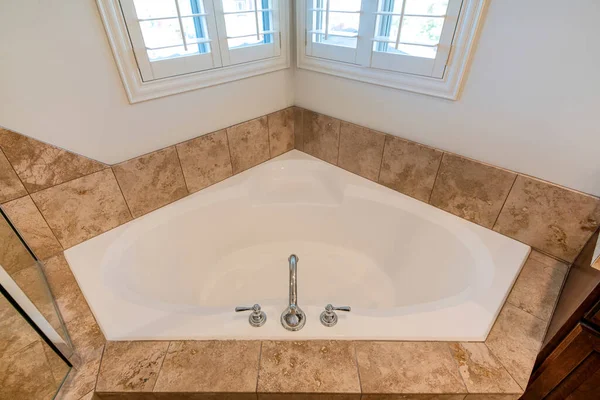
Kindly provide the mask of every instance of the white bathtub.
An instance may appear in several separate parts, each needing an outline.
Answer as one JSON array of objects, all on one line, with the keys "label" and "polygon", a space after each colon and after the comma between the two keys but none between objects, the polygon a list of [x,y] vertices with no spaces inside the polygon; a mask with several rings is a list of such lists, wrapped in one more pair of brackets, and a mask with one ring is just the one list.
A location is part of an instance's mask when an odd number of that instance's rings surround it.
[{"label": "white bathtub", "polygon": [[[303,339],[442,340],[484,341],[530,250],[528,246],[296,151],[293,151],[69,249],[64,253],[102,329],[108,340],[183,339]],[[288,301],[288,255],[298,254],[298,303],[308,316],[305,327],[297,332],[285,331],[278,320]],[[352,306],[352,312],[339,314],[339,323],[330,329],[321,325],[319,315],[327,303]],[[234,307],[259,303],[268,316],[266,324],[258,329],[248,325],[248,313],[234,313]]]}]

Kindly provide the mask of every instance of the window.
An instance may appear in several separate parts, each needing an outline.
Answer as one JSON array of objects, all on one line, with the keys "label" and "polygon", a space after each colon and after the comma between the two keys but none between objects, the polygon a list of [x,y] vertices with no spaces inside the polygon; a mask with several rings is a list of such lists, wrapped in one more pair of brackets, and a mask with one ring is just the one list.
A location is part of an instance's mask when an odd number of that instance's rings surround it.
[{"label": "window", "polygon": [[99,7],[123,81],[131,102],[135,102],[230,81],[289,67],[287,52],[287,31],[289,12],[286,0],[98,0]]},{"label": "window", "polygon": [[298,48],[298,67],[382,85],[453,99],[457,97],[477,31],[485,0],[301,0],[297,2],[298,26],[298,43],[305,43],[304,49]]}]

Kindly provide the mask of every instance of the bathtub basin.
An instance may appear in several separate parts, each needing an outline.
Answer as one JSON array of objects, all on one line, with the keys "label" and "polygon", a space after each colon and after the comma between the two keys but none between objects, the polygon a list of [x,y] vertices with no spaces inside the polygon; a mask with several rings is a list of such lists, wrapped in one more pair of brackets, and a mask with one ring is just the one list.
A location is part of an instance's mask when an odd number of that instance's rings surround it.
[{"label": "bathtub basin", "polygon": [[[530,251],[528,246],[314,158],[294,150],[67,250],[65,256],[107,340],[256,339],[316,339],[484,341]],[[300,332],[288,332],[280,325],[279,318],[288,301],[288,255],[298,254],[298,302],[307,315],[306,325]],[[352,313],[340,313],[338,324],[330,329],[320,325],[319,315],[327,303],[352,306]],[[266,324],[258,329],[248,325],[248,313],[234,313],[234,307],[251,305],[258,302],[269,317]]]}]

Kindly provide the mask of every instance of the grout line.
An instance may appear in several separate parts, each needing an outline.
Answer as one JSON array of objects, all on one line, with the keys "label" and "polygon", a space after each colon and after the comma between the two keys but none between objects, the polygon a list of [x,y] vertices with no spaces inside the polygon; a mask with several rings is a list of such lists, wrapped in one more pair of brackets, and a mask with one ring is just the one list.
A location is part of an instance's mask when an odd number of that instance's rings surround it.
[{"label": "grout line", "polygon": [[231,148],[229,136],[229,128],[227,128],[225,134],[226,132],[227,145],[230,161],[231,172],[231,176],[229,177],[236,175],[233,168],[233,160],[231,152]]},{"label": "grout line", "polygon": [[[299,111],[300,115],[300,122],[301,128],[300,126],[301,132],[301,141],[302,141],[301,145],[301,149],[297,149],[299,150],[303,152],[304,152],[304,144],[305,132],[304,113],[304,109],[300,109]],[[296,125],[295,127],[295,136],[296,134]],[[294,142],[294,146],[295,148],[295,144]]]},{"label": "grout line", "polygon": [[269,117],[268,115],[266,116],[267,122],[267,133],[268,145],[269,159],[273,159],[272,158],[270,139],[271,138],[270,131],[270,126]]},{"label": "grout line", "polygon": [[[42,211],[41,211],[40,207],[35,201],[31,195],[28,195],[44,221],[59,244],[62,250],[63,253],[65,249],[66,249],[64,244],[60,241],[57,234],[48,221],[46,217]],[[45,259],[51,258],[57,255],[58,255],[58,253],[48,258]]]},{"label": "grout line", "polygon": [[338,119],[335,120],[339,121],[338,141],[337,146],[337,153],[336,166],[339,166],[340,149],[341,143],[341,135],[342,125],[343,121]]},{"label": "grout line", "polygon": [[296,128],[295,113],[295,109],[293,106],[289,108],[291,114],[292,130],[292,150],[296,148]]},{"label": "grout line", "polygon": [[428,200],[426,203],[431,205],[431,200],[437,181],[446,152],[443,152],[442,150],[442,156],[441,156],[434,180]]},{"label": "grout line", "polygon": [[490,353],[497,361],[507,373],[516,384],[525,392],[526,388],[523,388],[521,384],[517,381],[499,357],[494,353],[492,349],[488,346],[486,341],[483,342],[483,343]]},{"label": "grout line", "polygon": [[[306,132],[305,113],[308,110],[304,110],[303,108],[302,115],[302,136],[303,144],[302,146],[303,150],[301,151],[305,152],[306,146],[306,136],[307,138]],[[312,127],[312,123],[308,125],[311,125]],[[313,111],[308,111],[311,112]]]},{"label": "grout line", "polygon": [[[39,342],[43,344],[41,337],[36,333],[37,338],[25,345],[17,349],[10,352],[5,353],[2,355],[15,355],[34,345]],[[23,318],[19,313],[18,316],[20,319],[24,319]],[[27,329],[31,328],[33,330],[29,325],[27,325]],[[18,311],[17,311],[13,308],[14,311],[18,313]]]},{"label": "grout line", "polygon": [[[93,391],[96,392],[97,387],[98,383],[98,379],[99,377],[102,364],[103,358],[105,354],[108,341],[105,341],[104,345],[103,346],[102,352],[99,363],[97,373],[96,371],[94,386]],[[83,364],[83,359],[82,362]]]},{"label": "grout line", "polygon": [[[63,251],[64,251],[64,247],[63,245],[58,238],[57,234],[56,233],[53,229],[43,213],[42,212],[38,205],[33,199],[34,198],[30,196],[32,195],[28,195],[30,198],[35,207],[50,230],[54,237],[57,242]],[[55,256],[58,254],[56,254],[48,258],[50,258]]]},{"label": "grout line", "polygon": [[258,360],[258,364],[257,375],[255,391],[256,392],[258,398],[258,386],[260,374],[261,366],[262,355],[263,347],[263,342],[265,342],[261,340],[260,343],[259,355]]},{"label": "grout line", "polygon": [[493,229],[497,223],[502,212],[513,189],[517,179],[519,175],[515,173],[515,177],[512,183],[505,199],[503,203],[493,224],[492,224],[490,230],[495,230]]},{"label": "grout line", "polygon": [[156,385],[158,381],[166,358],[169,353],[169,350],[173,341],[168,341],[168,345],[164,356],[161,362],[157,375],[157,377],[152,387],[151,393],[154,393]]},{"label": "grout line", "polygon": [[178,166],[179,164],[179,170],[181,171],[183,180],[184,180],[184,184],[187,194],[164,205],[163,206],[170,204],[176,201],[186,197],[191,194],[187,186],[187,183],[185,179],[185,175],[183,171],[183,169],[176,145],[172,145],[173,149],[174,149],[177,160]]},{"label": "grout line", "polygon": [[[44,355],[44,357],[49,368],[54,381],[56,382],[57,378],[54,371],[51,366],[50,360],[48,357],[48,355],[46,350],[42,345],[42,351]],[[40,340],[40,342],[43,346],[43,341]],[[55,351],[50,348],[50,350],[54,352]],[[61,378],[58,379],[59,380],[61,380]]]},{"label": "grout line", "polygon": [[33,195],[53,188],[64,185],[83,178],[111,169],[111,165],[102,164],[106,167],[99,170],[70,179],[48,187],[42,188],[44,189],[37,190],[33,192],[29,194],[33,196]]},{"label": "grout line", "polygon": [[[531,247],[533,253],[533,251],[535,251],[555,261],[557,261],[568,266],[569,267],[573,265],[575,261],[569,261],[561,259],[558,257],[547,252],[547,251],[539,249],[527,244],[527,243],[521,241],[513,238],[513,240],[516,240]],[[580,252],[581,254],[581,249]]]},{"label": "grout line", "polygon": [[359,387],[361,396],[362,399],[363,392],[361,374],[360,376],[360,371],[358,358],[357,351],[356,343],[354,340],[352,343],[354,348],[354,352],[356,365],[357,373],[359,383]]},{"label": "grout line", "polygon": [[550,321],[551,320],[546,320],[538,316],[537,316],[530,312],[523,309],[517,305],[511,302],[508,297],[509,297],[517,282],[518,278],[517,276],[517,279],[511,288],[509,295],[505,301],[505,304],[509,304],[512,306],[525,313],[548,325],[549,325]]},{"label": "grout line", "polygon": [[192,194],[191,190],[190,190],[186,176],[183,169],[180,155],[176,144],[174,146],[178,161],[182,174],[188,195]]},{"label": "grout line", "polygon": [[384,133],[383,132],[384,138],[384,143],[381,155],[381,159],[378,173],[376,182],[379,183],[380,183],[380,178],[383,162],[385,151],[385,149],[388,143],[388,139],[389,135]]},{"label": "grout line", "polygon": [[[22,186],[25,191],[25,193],[30,194],[32,193],[28,190],[20,176],[17,172],[9,158],[6,155],[6,154],[0,146],[0,152],[6,159],[12,171],[14,172]],[[24,196],[19,196],[22,197]]]},{"label": "grout line", "polygon": [[[16,221],[13,220],[7,211],[5,207],[8,203],[26,198],[26,197],[30,199],[36,209],[46,224],[52,235],[61,248],[61,251],[64,251],[63,245],[58,239],[58,238],[38,206],[33,199],[29,193],[25,195],[17,198],[6,202],[1,204],[0,206],[4,211],[9,220],[15,228],[19,234],[23,237],[23,240],[27,241],[23,232],[21,232]],[[51,258],[59,254],[56,253],[49,256],[44,258],[46,259]],[[41,260],[36,253],[36,256],[41,262]],[[36,252],[32,249],[31,249],[35,254]]]},{"label": "grout line", "polygon": [[460,345],[460,342],[440,342],[445,344],[446,349],[449,354],[450,358],[453,360],[454,364],[457,369],[458,374],[460,377],[465,389],[468,395],[470,393],[465,380],[460,371],[460,365],[456,359],[451,348],[450,347],[451,343],[455,343],[459,345]]},{"label": "grout line", "polygon": [[[135,218],[127,200],[122,189],[118,179],[117,178],[112,166],[111,165],[110,169],[116,182],[120,192],[126,204],[128,211],[130,212],[131,220],[135,219]],[[119,226],[123,224],[118,225]]]}]

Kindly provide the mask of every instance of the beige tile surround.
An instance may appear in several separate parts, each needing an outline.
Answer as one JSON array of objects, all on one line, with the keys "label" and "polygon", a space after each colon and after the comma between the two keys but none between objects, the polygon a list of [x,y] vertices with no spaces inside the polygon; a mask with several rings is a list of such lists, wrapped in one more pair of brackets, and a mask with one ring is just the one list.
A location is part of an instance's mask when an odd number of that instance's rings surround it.
[{"label": "beige tile surround", "polygon": [[540,180],[349,123],[311,111],[292,107],[117,164],[111,167],[4,129],[0,129],[0,204],[38,256],[43,259],[149,212],[295,148],[378,183],[530,245],[540,251],[571,263],[600,223],[600,199]]},{"label": "beige tile surround", "polygon": [[[600,199],[565,188],[303,109],[293,107],[163,149],[111,167],[0,128],[0,204],[39,258],[45,260],[48,279],[81,360],[70,375],[59,398],[72,399],[91,398],[102,363],[107,363],[104,338],[62,255],[63,250],[294,148],[420,200],[529,244],[552,257],[533,252],[485,344],[427,344],[343,342],[359,357],[350,365],[329,357],[329,346],[315,350],[309,361],[287,354],[273,355],[274,368],[269,369],[268,358],[261,358],[277,343],[259,342],[256,376],[259,397],[281,397],[281,388],[265,379],[278,373],[284,378],[301,367],[311,391],[299,397],[349,397],[396,398],[458,399],[497,398],[517,398],[514,385],[524,388],[568,266],[553,258],[572,261],[600,221]],[[323,378],[333,365],[358,375],[359,391],[349,382],[348,390],[342,393],[319,389],[328,385]],[[407,383],[408,387],[398,387],[396,380],[419,380],[420,374],[403,367],[422,359],[419,352],[438,354],[443,361],[434,372],[426,362],[421,373],[438,377],[440,381]],[[397,354],[388,365],[379,366],[365,358],[364,346],[384,347],[384,355]],[[108,378],[101,387],[104,398],[134,398],[135,389],[124,397]],[[177,381],[177,374],[161,382],[160,369],[155,377],[160,389],[172,390],[168,382]],[[256,398],[256,391],[236,391],[226,384],[227,391]],[[407,394],[416,387],[425,388],[426,397]],[[158,394],[146,394],[139,398],[168,398]],[[203,349],[189,350],[195,356],[206,354]],[[447,388],[442,396],[431,387]],[[174,346],[187,346],[170,341],[167,352]],[[209,382],[203,397],[214,388]],[[378,375],[388,373],[388,382]],[[223,398],[223,388],[215,391]],[[310,368],[319,365],[322,370],[316,371]],[[487,393],[483,398],[472,393]],[[193,398],[182,394],[179,398]]]},{"label": "beige tile surround", "polygon": [[[107,342],[95,388],[96,396],[101,399],[125,398],[140,399],[196,399],[209,397],[232,399],[299,400],[361,399],[517,399],[526,387],[530,372],[542,342],[550,316],[545,310],[554,306],[568,266],[534,250],[526,263],[487,340],[482,342],[310,341],[175,341]],[[535,273],[541,265],[551,269],[556,279],[549,280],[550,284],[535,287]],[[532,295],[529,299],[516,296],[529,287]]]}]

